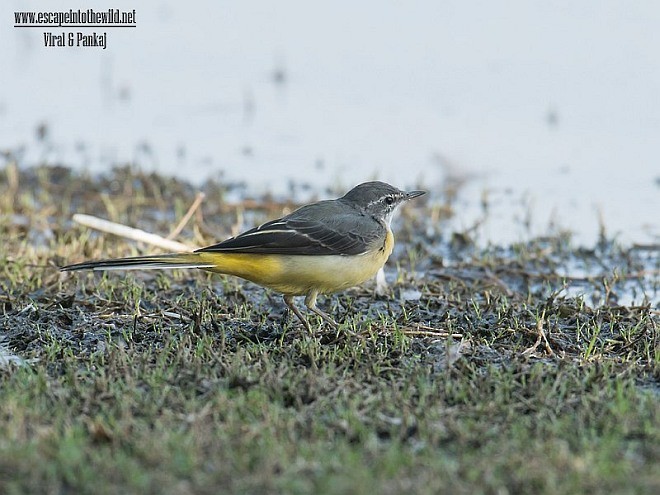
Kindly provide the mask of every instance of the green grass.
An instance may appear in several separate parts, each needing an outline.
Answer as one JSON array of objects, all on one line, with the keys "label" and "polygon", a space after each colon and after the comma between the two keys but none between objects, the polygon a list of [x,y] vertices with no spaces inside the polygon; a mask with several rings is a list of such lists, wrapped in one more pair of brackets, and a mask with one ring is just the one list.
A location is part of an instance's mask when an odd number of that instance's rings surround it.
[{"label": "green grass", "polygon": [[[615,246],[585,255],[564,239],[542,240],[509,249],[456,249],[445,267],[427,255],[440,240],[424,239],[413,249],[398,249],[388,269],[400,268],[392,294],[385,298],[374,297],[369,288],[352,290],[320,303],[343,323],[339,331],[323,329],[311,335],[286,314],[279,297],[247,284],[202,273],[138,274],[60,274],[53,265],[82,258],[131,254],[135,250],[119,241],[68,224],[72,211],[112,215],[133,225],[141,217],[131,199],[139,197],[145,220],[140,227],[166,233],[195,192],[187,185],[124,171],[93,180],[50,169],[0,174],[0,196],[8,215],[0,220],[4,251],[0,257],[0,335],[9,351],[33,362],[0,370],[0,493],[495,493],[657,493],[660,489],[659,320],[657,306],[613,304],[611,298],[634,282],[653,297],[655,281],[621,276],[640,271],[635,253]],[[561,270],[566,260],[590,262],[594,256],[610,268],[608,304],[586,302],[590,292],[603,287],[600,273],[575,282],[585,287],[585,296],[565,296]],[[204,217],[181,235],[205,237],[207,231],[228,232],[234,217],[221,201],[205,205]],[[423,216],[407,210],[407,225],[396,236],[404,246],[423,230]],[[410,288],[421,294],[407,301],[401,294]],[[101,191],[122,191],[100,200]],[[29,219],[27,227],[20,225],[20,215]]]},{"label": "green grass", "polygon": [[387,337],[376,335],[343,339],[331,346],[311,337],[299,337],[283,346],[273,342],[229,344],[226,340],[192,334],[189,330],[163,334],[162,341],[148,349],[130,343],[110,344],[105,352],[78,358],[59,343],[44,335],[49,361],[5,375],[0,399],[3,412],[0,449],[6,493],[69,489],[77,493],[178,491],[180,487],[203,493],[224,487],[232,490],[341,493],[374,489],[380,492],[416,491],[493,492],[502,489],[540,493],[610,492],[652,492],[657,483],[658,430],[656,397],[640,390],[635,373],[607,364],[543,363],[517,359],[505,364],[478,365],[465,359],[440,372],[433,371],[433,357],[414,351],[409,341],[396,346]]}]

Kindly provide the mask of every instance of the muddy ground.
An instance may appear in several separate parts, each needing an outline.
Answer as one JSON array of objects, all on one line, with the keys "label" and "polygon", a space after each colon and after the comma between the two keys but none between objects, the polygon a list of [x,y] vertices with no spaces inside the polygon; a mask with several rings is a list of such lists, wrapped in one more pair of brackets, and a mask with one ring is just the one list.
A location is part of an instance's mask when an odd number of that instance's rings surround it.
[{"label": "muddy ground", "polygon": [[[454,210],[454,191],[435,191],[405,206],[393,225],[398,245],[386,266],[387,292],[378,296],[373,282],[320,300],[320,307],[341,323],[337,331],[312,318],[312,335],[288,314],[279,296],[247,282],[201,272],[61,273],[57,267],[84,260],[149,253],[156,249],[82,227],[71,220],[74,213],[91,214],[165,236],[172,232],[201,191],[206,197],[175,239],[193,246],[207,245],[290,211],[298,205],[278,197],[251,197],[245,185],[208,182],[200,187],[122,167],[95,178],[60,167],[22,168],[8,157],[0,175],[0,340],[3,350],[0,401],[0,491],[95,492],[216,493],[219,487],[235,492],[344,493],[374,489],[379,492],[536,493],[652,493],[658,490],[660,357],[660,245],[625,246],[604,237],[590,248],[573,246],[568,232],[510,246],[476,245],[473,231],[457,232],[446,228]],[[318,191],[318,198],[336,197],[345,191]]]}]

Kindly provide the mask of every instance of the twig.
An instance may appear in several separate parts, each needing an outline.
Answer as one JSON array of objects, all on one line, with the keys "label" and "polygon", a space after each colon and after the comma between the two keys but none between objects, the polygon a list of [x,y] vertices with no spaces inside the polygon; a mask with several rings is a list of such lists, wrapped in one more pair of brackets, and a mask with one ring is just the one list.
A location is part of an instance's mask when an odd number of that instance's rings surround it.
[{"label": "twig", "polygon": [[171,251],[178,252],[190,252],[193,248],[185,244],[137,229],[89,215],[83,214],[75,214],[72,219],[78,223],[94,229],[113,234],[122,237],[142,242]]},{"label": "twig", "polygon": [[431,331],[411,329],[403,329],[402,332],[405,335],[416,336],[441,337],[462,338],[464,334],[455,333],[451,333],[440,331]]},{"label": "twig", "polygon": [[198,192],[194,201],[188,210],[179,223],[170,233],[167,237],[167,239],[173,239],[179,235],[185,226],[197,209],[198,209],[205,197],[205,194],[202,192]]},{"label": "twig", "polygon": [[548,341],[543,327],[545,322],[545,310],[537,322],[536,332],[537,334],[537,339],[534,345],[522,352],[522,356],[528,356],[536,352],[536,351],[543,341],[546,352],[551,356],[554,356],[555,354]]},{"label": "twig", "polygon": [[463,334],[459,333],[452,333],[445,331],[440,330],[430,326],[418,323],[416,328],[404,329],[401,332],[407,335],[433,336],[442,337],[463,338]]}]

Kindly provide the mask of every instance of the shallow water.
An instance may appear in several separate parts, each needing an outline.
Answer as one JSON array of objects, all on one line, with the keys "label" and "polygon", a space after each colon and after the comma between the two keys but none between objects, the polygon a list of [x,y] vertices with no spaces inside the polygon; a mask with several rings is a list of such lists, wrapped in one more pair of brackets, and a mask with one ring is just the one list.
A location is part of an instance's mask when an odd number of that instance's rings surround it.
[{"label": "shallow water", "polygon": [[[480,221],[479,242],[507,243],[551,232],[570,230],[579,244],[594,245],[604,224],[608,234],[628,243],[657,243],[660,236],[660,149],[657,139],[660,128],[660,52],[656,49],[660,7],[656,2],[627,3],[609,0],[595,6],[566,1],[550,6],[542,2],[407,2],[405,7],[372,2],[339,1],[322,7],[301,2],[196,2],[194,9],[176,1],[133,3],[117,0],[112,8],[136,9],[136,28],[108,30],[108,49],[44,47],[43,29],[12,28],[13,11],[43,8],[42,2],[0,2],[0,60],[0,149],[23,149],[21,163],[51,162],[97,171],[126,162],[198,182],[215,175],[246,183],[251,191],[287,193],[290,181],[342,188],[376,177],[404,187],[422,186],[435,193],[435,201],[442,201],[448,180],[461,183],[455,219],[446,228],[460,231]],[[70,2],[49,2],[49,10],[73,8]]]}]

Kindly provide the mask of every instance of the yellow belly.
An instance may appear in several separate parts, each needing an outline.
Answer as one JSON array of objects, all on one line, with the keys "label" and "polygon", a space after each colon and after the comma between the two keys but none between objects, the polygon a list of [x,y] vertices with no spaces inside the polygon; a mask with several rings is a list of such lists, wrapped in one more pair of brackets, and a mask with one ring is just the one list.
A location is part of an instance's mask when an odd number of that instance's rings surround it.
[{"label": "yellow belly", "polygon": [[374,276],[385,263],[392,252],[394,240],[390,230],[383,245],[367,253],[359,255],[283,255],[241,254],[204,252],[199,253],[201,260],[213,262],[215,266],[210,271],[237,276],[288,295],[305,295],[313,292],[330,293],[342,290],[362,283]]}]

